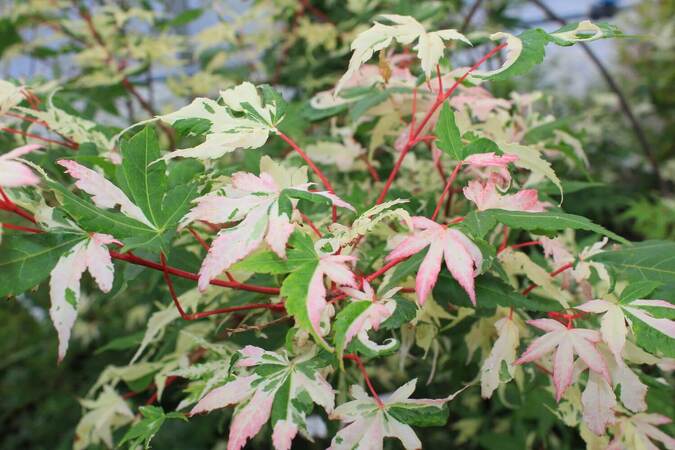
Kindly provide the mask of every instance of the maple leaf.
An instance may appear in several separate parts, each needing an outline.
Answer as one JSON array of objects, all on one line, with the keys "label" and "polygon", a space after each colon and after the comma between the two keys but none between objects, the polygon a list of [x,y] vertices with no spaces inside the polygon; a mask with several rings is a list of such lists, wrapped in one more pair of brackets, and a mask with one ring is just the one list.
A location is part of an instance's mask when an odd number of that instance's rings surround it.
[{"label": "maple leaf", "polygon": [[[181,228],[196,219],[215,223],[240,222],[234,227],[222,229],[212,243],[200,269],[198,285],[203,292],[208,286],[210,281],[238,261],[246,257],[255,250],[265,241],[280,258],[286,258],[286,244],[294,228],[290,218],[296,209],[294,198],[304,198],[312,201],[321,200],[337,206],[353,209],[350,205],[335,195],[325,191],[309,192],[312,183],[306,183],[306,169],[293,176],[283,179],[281,168],[270,166],[269,158],[262,158],[261,163],[261,172],[259,176],[245,172],[238,172],[233,175],[230,184],[220,191],[210,193],[195,200],[197,204],[181,221]],[[264,167],[269,167],[269,172],[262,171]]]},{"label": "maple leaf", "polygon": [[330,414],[334,407],[334,392],[330,384],[318,373],[318,369],[328,364],[329,360],[318,357],[312,352],[289,360],[287,354],[266,351],[260,348],[249,345],[239,351],[242,357],[236,364],[239,369],[247,368],[252,374],[244,376],[240,375],[222,386],[212,390],[199,401],[190,412],[190,416],[237,404],[241,404],[235,411],[228,438],[227,450],[239,450],[244,446],[247,440],[256,435],[266,422],[271,419],[273,430],[272,440],[276,450],[288,450],[298,431],[306,429],[306,415],[311,411],[313,402],[320,405]]},{"label": "maple leaf", "polygon": [[80,280],[83,273],[88,270],[102,292],[108,293],[112,287],[114,276],[114,267],[106,245],[117,241],[111,236],[94,232],[91,237],[78,243],[66,253],[61,256],[51,272],[50,287],[51,306],[49,311],[53,324],[57,331],[59,343],[58,348],[58,361],[62,360],[66,354],[71,333],[77,314],[77,310],[80,293]]},{"label": "maple leaf", "polygon": [[498,145],[505,155],[516,156],[519,158],[513,162],[517,167],[529,170],[534,175],[547,178],[558,187],[561,194],[563,194],[563,189],[560,180],[557,176],[550,163],[542,158],[542,149],[532,146],[527,146],[522,144],[499,141]]},{"label": "maple leaf", "polygon": [[501,195],[497,190],[495,183],[491,179],[484,183],[475,180],[469,182],[467,187],[462,190],[466,198],[474,203],[479,211],[490,209],[499,209],[515,211],[542,212],[546,209],[546,204],[538,200],[538,194],[536,189],[525,189],[513,194]]},{"label": "maple leaf", "polygon": [[60,160],[56,162],[67,170],[65,171],[71,176],[76,179],[75,185],[80,189],[90,195],[92,200],[96,206],[106,209],[111,209],[119,206],[121,212],[127,216],[140,222],[151,228],[155,228],[138,206],[131,201],[123,191],[97,172],[71,160]]},{"label": "maple leaf", "polygon": [[43,147],[41,145],[33,144],[29,144],[17,148],[1,155],[0,156],[0,187],[14,188],[14,187],[34,185],[39,183],[40,179],[28,166],[19,160],[20,157]]},{"label": "maple leaf", "polygon": [[549,34],[550,38],[559,45],[571,45],[580,42],[588,42],[609,37],[613,37],[620,33],[616,28],[606,24],[597,25],[588,20],[580,21],[576,26],[569,25]]},{"label": "maple leaf", "polygon": [[334,223],[329,226],[332,236],[331,238],[323,238],[320,242],[336,241],[341,247],[352,245],[357,240],[359,236],[363,236],[373,230],[377,225],[386,220],[391,219],[404,223],[409,229],[413,228],[410,215],[404,208],[392,208],[393,206],[409,202],[407,200],[397,199],[392,201],[384,202],[375,206],[364,212],[352,222],[351,226],[348,227],[338,223]]},{"label": "maple leaf", "polygon": [[322,319],[327,308],[326,289],[324,282],[324,276],[339,286],[346,286],[356,288],[358,284],[354,275],[346,264],[356,260],[354,256],[326,254],[320,256],[318,260],[305,264],[292,273],[285,279],[281,289],[281,295],[286,298],[285,306],[288,313],[293,316],[300,327],[311,333],[322,346],[329,348],[323,337],[328,331],[322,329]]},{"label": "maple leaf", "polygon": [[[54,132],[69,139],[74,142],[81,143],[90,142],[95,144],[99,148],[106,150],[112,149],[113,145],[110,139],[102,132],[98,130],[98,123],[72,114],[54,105],[54,97],[57,91],[53,90],[49,95],[44,103],[44,109],[37,109],[19,106],[15,107],[16,111],[34,119],[31,122],[31,126],[40,123],[46,124],[47,128]],[[115,153],[108,152],[107,156],[111,158]]]},{"label": "maple leaf", "polygon": [[607,426],[615,422],[615,417],[616,399],[610,384],[604,379],[596,373],[591,371],[589,374],[586,386],[582,394],[581,399],[583,407],[583,420],[592,432],[598,435],[604,434]]},{"label": "maple leaf", "polygon": [[460,111],[468,107],[475,117],[481,121],[485,121],[491,112],[498,108],[507,110],[511,108],[511,102],[505,99],[500,98],[496,98],[485,89],[479,86],[473,87],[465,87],[460,85],[458,93],[452,96],[449,100],[450,105],[455,109]]},{"label": "maple leaf", "polygon": [[75,437],[73,446],[74,450],[83,450],[93,444],[99,444],[102,442],[109,448],[113,448],[112,431],[133,421],[134,415],[123,398],[117,394],[111,386],[106,385],[101,393],[96,400],[79,400],[86,412],[80,420],[75,430]]},{"label": "maple leaf", "polygon": [[601,241],[596,242],[589,246],[584,247],[578,256],[579,261],[571,271],[570,273],[577,282],[588,279],[591,275],[591,268],[595,270],[601,279],[609,284],[610,277],[604,265],[598,262],[588,260],[594,256],[602,252],[604,247],[608,242],[608,238],[604,237]]},{"label": "maple leaf", "polygon": [[403,45],[408,45],[417,39],[417,45],[413,48],[420,59],[422,69],[428,78],[442,56],[445,48],[444,41],[451,40],[460,40],[470,45],[470,41],[462,34],[453,29],[448,29],[431,32],[426,32],[423,25],[412,17],[392,14],[381,15],[381,17],[394,25],[387,25],[377,22],[369,29],[359,34],[350,46],[353,52],[350,60],[348,69],[338,82],[334,91],[336,95],[357,72],[361,65],[368,61],[375,52],[387,48],[394,40]]},{"label": "maple leaf", "polygon": [[192,148],[176,150],[166,155],[164,159],[179,157],[191,157],[203,159],[219,158],[225,154],[240,149],[254,149],[263,146],[266,142],[270,133],[275,131],[275,124],[281,120],[279,116],[281,106],[280,102],[274,101],[264,103],[255,86],[249,82],[244,83],[220,92],[220,97],[225,105],[207,98],[197,98],[190,104],[172,113],[158,116],[160,120],[176,127],[187,123],[193,126],[201,121],[207,125],[208,130],[204,142]]},{"label": "maple leaf", "polygon": [[570,293],[560,288],[556,282],[555,278],[550,276],[548,271],[534,262],[527,254],[521,251],[516,251],[510,248],[506,248],[505,250],[499,253],[498,258],[507,274],[511,277],[518,275],[524,275],[531,281],[538,286],[538,288],[549,297],[555,299],[565,308],[569,308],[569,302],[572,298]]},{"label": "maple leaf", "polygon": [[187,421],[187,419],[183,414],[176,412],[165,413],[162,407],[148,405],[139,407],[139,410],[144,418],[130,428],[119,443],[118,446],[126,444],[131,448],[140,448],[141,446],[146,450],[150,448],[150,442],[161,428],[164,423],[167,419],[178,419]]},{"label": "maple leaf", "polygon": [[476,300],[474,286],[474,278],[480,270],[483,258],[479,249],[468,237],[458,230],[437,223],[424,217],[417,216],[412,218],[414,229],[413,235],[406,238],[386,257],[387,261],[408,257],[427,247],[430,247],[417,273],[416,282],[416,291],[419,303],[423,304],[436,282],[444,256],[446,266],[452,275],[465,290],[475,306]]},{"label": "maple leaf", "polygon": [[335,341],[338,360],[342,362],[342,357],[344,350],[355,336],[368,348],[375,351],[381,351],[390,348],[396,344],[396,340],[390,340],[381,346],[371,341],[368,336],[368,331],[372,329],[377,331],[385,320],[392,316],[396,308],[396,301],[392,298],[401,288],[392,288],[380,296],[376,294],[368,282],[364,281],[362,291],[353,288],[343,287],[342,291],[350,296],[353,301],[337,315],[335,325]]},{"label": "maple leaf", "polygon": [[517,36],[502,32],[495,33],[489,36],[490,40],[496,41],[504,39],[507,45],[506,56],[503,64],[500,68],[486,72],[476,71],[473,75],[479,78],[504,78],[525,73],[535,66],[543,61],[546,46],[550,41],[560,46],[569,46],[579,42],[589,42],[597,39],[620,36],[620,32],[614,27],[603,24],[599,26],[587,21],[582,21],[577,26],[567,25],[552,33],[548,33],[539,28],[527,30]]},{"label": "maple leaf", "polygon": [[4,114],[6,112],[17,105],[24,100],[24,86],[17,86],[7,81],[0,79],[0,113]]},{"label": "maple leaf", "polygon": [[505,364],[510,376],[513,376],[516,353],[519,343],[519,331],[518,327],[510,317],[505,317],[495,322],[495,328],[497,329],[498,337],[493,346],[488,357],[485,360],[481,369],[481,394],[483,398],[490,398],[495,390],[499,385],[501,381],[501,373],[503,364]]},{"label": "maple leaf", "polygon": [[601,321],[601,329],[602,337],[616,358],[620,359],[626,340],[629,325],[632,325],[632,320],[638,320],[671,339],[675,339],[675,321],[667,318],[655,318],[650,311],[643,308],[665,308],[665,310],[675,310],[675,305],[663,300],[652,300],[638,299],[623,303],[613,303],[606,300],[596,299],[585,303],[575,308],[586,312],[603,314]]},{"label": "maple leaf", "polygon": [[388,396],[383,396],[381,405],[358,385],[352,385],[350,392],[354,399],[337,407],[331,417],[340,420],[346,425],[335,435],[328,450],[351,450],[382,449],[384,437],[392,437],[400,440],[406,450],[420,449],[422,445],[419,439],[410,425],[421,426],[440,426],[445,425],[448,415],[446,403],[452,400],[459,392],[443,399],[409,399],[415,389],[417,380],[413,379],[402,386]]},{"label": "maple leaf", "polygon": [[497,155],[493,152],[486,152],[484,153],[476,153],[468,156],[463,160],[464,164],[475,167],[506,167],[519,159],[516,155]]},{"label": "maple leaf", "polygon": [[468,156],[464,159],[464,163],[472,173],[479,177],[490,181],[497,185],[500,189],[507,189],[511,180],[511,175],[507,167],[509,163],[513,163],[518,160],[518,156],[514,155],[497,155],[493,152],[485,152],[481,153],[475,153]]},{"label": "maple leaf", "polygon": [[616,434],[614,439],[607,448],[607,450],[619,450],[636,449],[659,450],[654,441],[661,442],[667,450],[675,450],[675,439],[665,433],[657,428],[660,425],[665,425],[672,422],[671,418],[658,414],[651,414],[641,413],[620,419],[620,433]]},{"label": "maple leaf", "polygon": [[[615,359],[606,346],[599,345],[598,349],[607,365],[613,384],[609,384],[605,379],[594,372],[590,371],[587,383],[581,398],[583,409],[583,419],[591,431],[598,435],[602,435],[608,425],[615,423],[616,397],[614,391],[619,388],[621,403],[632,412],[638,412],[645,411],[647,407],[646,400],[647,387],[622,359]],[[585,369],[586,365],[583,361],[576,361],[575,373]]]},{"label": "maple leaf", "polygon": [[594,330],[573,328],[568,328],[559,322],[552,319],[537,319],[528,321],[527,323],[547,332],[542,336],[534,340],[521,356],[514,364],[521,364],[539,359],[556,349],[555,355],[553,359],[553,376],[556,393],[556,400],[559,401],[565,391],[572,383],[574,364],[574,353],[578,354],[591,370],[603,376],[607,381],[611,382],[606,364],[601,355],[595,346],[601,339],[600,333]]}]

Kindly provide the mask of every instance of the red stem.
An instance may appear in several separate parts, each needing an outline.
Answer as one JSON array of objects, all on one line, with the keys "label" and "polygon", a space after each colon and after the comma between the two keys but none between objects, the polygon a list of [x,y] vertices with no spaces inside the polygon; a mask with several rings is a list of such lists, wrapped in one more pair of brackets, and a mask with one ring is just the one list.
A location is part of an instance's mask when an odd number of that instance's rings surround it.
[{"label": "red stem", "polygon": [[0,227],[4,228],[9,229],[27,232],[30,233],[42,233],[43,231],[39,229],[27,227],[6,223],[0,223]]},{"label": "red stem", "polygon": [[358,366],[371,393],[375,401],[380,408],[384,408],[384,405],[374,388],[363,363],[359,356],[355,354],[345,354],[343,359],[348,359],[354,361]]},{"label": "red stem", "polygon": [[369,275],[364,278],[366,281],[370,282],[385,273],[390,269],[400,263],[409,258],[404,256],[404,258],[400,258],[393,260],[386,264],[375,272]]},{"label": "red stem", "polygon": [[[528,241],[523,243],[515,244],[511,245],[510,248],[515,250],[521,248],[530,246],[541,245],[541,241]],[[499,250],[501,251],[505,250],[504,248],[503,250]]]},{"label": "red stem", "polygon": [[[550,277],[554,277],[567,270],[573,267],[573,263],[567,263],[565,264],[559,268],[549,273]],[[527,295],[534,289],[539,285],[536,284],[532,284],[522,292],[522,295]]]},{"label": "red stem", "polygon": [[210,247],[208,243],[191,227],[188,227],[188,230],[192,235],[200,244],[206,251],[209,251]]},{"label": "red stem", "polygon": [[164,279],[169,289],[170,294],[175,305],[182,319],[189,321],[201,319],[209,316],[247,310],[260,309],[273,309],[280,310],[284,309],[284,304],[252,304],[242,305],[189,314],[185,313],[175,291],[170,275],[169,268],[166,263],[166,258],[163,252],[160,255],[161,265],[163,273]]},{"label": "red stem", "polygon": [[447,182],[443,191],[440,196],[432,216],[431,219],[435,221],[440,211],[441,207],[443,203],[443,199],[450,189],[455,180],[460,169],[462,167],[463,161],[460,161],[456,166],[451,174],[451,175]]},{"label": "red stem", "polygon": [[380,182],[381,180],[378,173],[377,172],[366,155],[362,158],[363,159],[365,163],[370,175],[375,182]]},{"label": "red stem", "polygon": [[[35,124],[38,124],[62,137],[65,141],[74,147],[74,149],[79,148],[79,144],[71,139],[64,135],[59,133],[51,128],[48,123],[42,120],[28,116],[14,113],[12,112],[5,112],[4,114],[10,117],[12,117]],[[37,109],[37,105],[29,101],[34,109]],[[27,100],[33,98],[29,96],[26,96]],[[29,93],[28,91],[24,91],[24,93]]]},{"label": "red stem", "polygon": [[504,225],[503,228],[503,238],[497,253],[499,253],[506,249],[508,242],[509,233],[509,229],[508,226]]},{"label": "red stem", "polygon": [[62,146],[73,150],[77,150],[79,146],[75,143],[65,142],[43,137],[32,133],[26,132],[9,127],[0,128],[0,131],[31,138],[44,142],[48,143]]},{"label": "red stem", "polygon": [[0,202],[0,209],[12,212],[33,223],[38,224],[33,215],[19,207],[9,198],[0,186],[0,195],[2,198],[2,202]]},{"label": "red stem", "polygon": [[[151,395],[146,402],[146,405],[150,405],[156,402],[158,398],[158,394],[159,392],[156,388],[152,395]],[[178,378],[177,376],[170,376],[166,378],[165,383],[165,388],[169,386],[175,382]]]},{"label": "red stem", "polygon": [[322,233],[320,231],[309,217],[307,217],[304,213],[300,213],[302,219],[312,230],[317,236],[317,237],[321,238],[322,237]]},{"label": "red stem", "polygon": [[[331,184],[327,178],[306,153],[289,137],[279,130],[277,128],[276,132],[280,138],[293,148],[302,158],[310,167],[319,178],[324,186],[330,193],[334,194],[335,192]],[[334,205],[332,208],[332,219],[334,223],[337,219],[337,210]]]},{"label": "red stem", "polygon": [[[402,164],[403,160],[409,151],[417,142],[418,137],[429,121],[434,113],[444,102],[459,86],[467,77],[488,59],[502,49],[506,47],[506,42],[497,46],[483,57],[458,79],[455,82],[446,92],[439,92],[435,101],[421,122],[410,136],[408,142],[401,152],[400,156],[388,178],[386,183],[375,204],[381,204],[386,197],[386,195]],[[413,121],[415,120],[413,112]]]},{"label": "red stem", "polygon": [[[261,286],[242,283],[234,281],[226,281],[218,279],[210,280],[210,284],[223,287],[252,292],[274,295],[278,295],[281,290],[278,288]],[[120,253],[114,250],[110,250],[111,257],[118,260],[121,260],[153,269],[163,271],[164,269],[162,265],[146,259],[142,258],[130,253]],[[199,280],[199,275],[194,273],[167,266],[166,270],[172,275],[195,281]]]}]

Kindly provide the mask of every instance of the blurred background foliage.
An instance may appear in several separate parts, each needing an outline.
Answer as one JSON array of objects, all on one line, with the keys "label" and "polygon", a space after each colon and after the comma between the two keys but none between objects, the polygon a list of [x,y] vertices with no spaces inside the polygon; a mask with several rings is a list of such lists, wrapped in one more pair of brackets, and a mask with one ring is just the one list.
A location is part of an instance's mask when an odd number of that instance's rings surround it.
[{"label": "blurred background foliage", "polygon": [[[592,2],[493,0],[478,1],[374,0],[180,1],[163,0],[119,1],[5,0],[0,7],[0,67],[3,77],[49,89],[60,88],[54,98],[55,104],[84,118],[95,118],[102,132],[110,136],[128,124],[183,105],[196,96],[215,96],[218,91],[246,80],[272,84],[282,90],[296,112],[306,113],[308,98],[320,90],[330,89],[346,68],[351,40],[380,12],[412,15],[436,28],[456,28],[468,33],[518,30],[534,26],[555,29],[557,19],[579,20],[590,16],[610,21],[638,38],[605,41],[593,49],[624,97],[638,127],[628,119],[626,109],[587,54],[576,48],[564,55],[552,51],[545,71],[490,86],[497,97],[541,89],[547,101],[539,104],[540,113],[566,118],[559,126],[580,139],[592,169],[588,172],[560,167],[565,179],[588,183],[585,189],[565,194],[565,210],[586,216],[627,237],[637,239],[675,239],[675,117],[675,5],[674,1]],[[75,426],[81,415],[78,399],[84,397],[106,365],[126,365],[139,341],[156,295],[152,288],[161,280],[136,280],[132,268],[117,265],[116,269],[126,273],[127,292],[142,292],[149,300],[139,305],[135,295],[109,295],[89,304],[78,320],[69,357],[57,367],[54,331],[47,317],[48,294],[39,291],[0,307],[0,399],[0,449],[71,449]],[[515,450],[525,448],[577,449],[584,445],[573,430],[561,425],[550,410],[552,398],[541,390],[533,392],[522,405],[512,382],[498,401],[484,402],[476,393],[451,404],[451,419],[445,429],[424,429],[423,438],[428,448],[449,447]],[[164,427],[153,443],[156,448],[223,449],[227,414],[198,417],[187,424],[177,420]],[[455,385],[476,373],[478,366],[449,367],[440,360],[436,379]],[[298,136],[317,126],[299,113],[283,123],[285,131]],[[150,395],[141,388],[151,380],[131,380],[129,387],[143,402]],[[668,392],[654,384],[650,391],[650,402],[668,402]],[[457,65],[476,61],[481,50],[458,55]],[[7,149],[18,141],[15,134],[0,132],[0,141]],[[177,401],[169,386],[162,402],[166,409],[174,408]],[[384,367],[382,378],[396,384],[398,369]],[[323,448],[323,441],[313,444],[298,440],[298,448]],[[251,447],[266,448],[268,440],[258,437]],[[459,336],[470,330],[461,324],[450,332]],[[98,36],[87,32],[90,20],[96,25]],[[420,384],[420,397],[444,394],[424,391]],[[242,165],[256,168],[258,162],[243,160]],[[97,42],[104,42],[111,53],[105,53]],[[144,105],[133,92],[148,100]]]}]

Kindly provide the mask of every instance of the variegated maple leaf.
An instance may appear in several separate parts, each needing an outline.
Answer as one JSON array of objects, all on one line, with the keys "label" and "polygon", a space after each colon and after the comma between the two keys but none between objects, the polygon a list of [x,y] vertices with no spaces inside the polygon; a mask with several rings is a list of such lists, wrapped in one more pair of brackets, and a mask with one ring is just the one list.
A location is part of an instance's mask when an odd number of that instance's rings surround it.
[{"label": "variegated maple leaf", "polygon": [[294,317],[298,326],[311,333],[322,346],[330,348],[323,337],[329,330],[330,326],[322,327],[325,313],[333,310],[327,310],[326,291],[324,276],[338,285],[356,288],[358,284],[355,276],[346,264],[354,262],[356,258],[352,256],[326,254],[320,256],[317,261],[310,262],[305,264],[292,273],[285,279],[281,289],[281,295],[286,298],[285,306],[288,313]]},{"label": "variegated maple leaf", "polygon": [[654,442],[660,442],[668,450],[675,450],[675,439],[657,428],[659,426],[669,424],[673,421],[668,417],[658,414],[650,414],[643,413],[619,419],[619,431],[606,450],[627,450],[634,449],[657,450],[659,448]]},{"label": "variegated maple leaf", "polygon": [[410,215],[405,209],[392,207],[409,202],[400,198],[392,201],[385,202],[375,206],[364,212],[352,222],[351,226],[347,226],[337,223],[333,223],[329,227],[332,237],[322,239],[321,242],[329,243],[333,240],[338,245],[344,247],[352,245],[357,242],[360,236],[364,236],[379,224],[387,220],[397,221],[405,224],[409,229],[413,228]]},{"label": "variegated maple leaf", "polygon": [[[522,68],[516,69],[518,62],[527,61],[522,65],[527,67],[531,60],[537,61],[537,52],[541,52],[540,58],[543,58],[545,43],[552,42],[561,46],[569,46],[579,42],[588,42],[609,37],[614,37],[620,34],[617,29],[607,24],[596,25],[589,21],[582,21],[574,28],[566,26],[555,32],[547,33],[540,29],[530,30],[518,36],[503,32],[494,33],[488,37],[494,41],[505,40],[507,46],[506,57],[503,64],[500,68],[486,72],[476,71],[473,75],[482,78],[491,78],[503,73],[512,68],[513,72],[522,72]],[[529,40],[542,41],[533,45]]]},{"label": "variegated maple leaf", "polygon": [[480,178],[493,183],[501,189],[507,189],[511,181],[511,174],[508,169],[508,165],[518,160],[518,156],[514,155],[497,155],[493,152],[474,153],[464,159],[464,164],[472,174]]},{"label": "variegated maple leaf", "polygon": [[514,161],[514,166],[531,171],[531,177],[538,179],[544,177],[550,180],[559,190],[562,196],[563,192],[562,185],[550,162],[542,158],[543,151],[540,147],[524,145],[507,141],[497,140],[497,144],[504,154],[510,156],[517,156],[517,160]]},{"label": "variegated maple leaf", "polygon": [[519,330],[512,317],[505,317],[495,322],[495,328],[497,329],[498,337],[493,346],[488,357],[485,360],[481,369],[481,394],[483,398],[490,398],[495,390],[499,385],[501,381],[501,377],[502,367],[505,366],[511,377],[513,376],[514,368],[514,363],[519,342]]},{"label": "variegated maple leaf", "polygon": [[29,144],[14,149],[6,153],[0,155],[0,187],[5,187],[12,188],[22,186],[34,185],[39,183],[40,179],[27,165],[19,160],[20,157],[41,148],[41,145]]},{"label": "variegated maple leaf", "polygon": [[7,81],[0,79],[0,113],[3,114],[20,103],[25,98],[24,93],[24,86],[17,86]]},{"label": "variegated maple leaf", "polygon": [[467,107],[479,121],[485,121],[493,110],[498,109],[503,109],[507,110],[511,108],[511,102],[502,98],[496,98],[488,91],[480,86],[470,87],[467,88],[460,85],[459,91],[449,99],[450,105],[455,109],[461,111]]},{"label": "variegated maple leaf", "polygon": [[[622,359],[615,359],[607,347],[599,344],[598,349],[606,362],[613,384],[608,383],[608,381],[594,372],[590,372],[586,386],[582,394],[581,400],[583,407],[583,419],[591,431],[598,435],[604,434],[606,427],[614,423],[617,403],[614,391],[619,389],[621,402],[626,408],[635,413],[645,411],[647,407],[646,401],[647,387]],[[575,373],[582,371],[588,366],[580,359],[575,366]]]},{"label": "variegated maple leaf", "polygon": [[350,46],[353,51],[347,72],[342,76],[335,88],[336,95],[359,69],[361,65],[368,61],[376,51],[386,49],[394,40],[403,45],[408,45],[417,39],[417,44],[414,48],[420,60],[422,69],[428,78],[442,56],[445,48],[444,40],[460,40],[471,46],[470,42],[464,35],[453,29],[447,29],[427,33],[423,26],[414,17],[391,14],[379,16],[393,25],[387,25],[377,22],[369,29],[359,34]]},{"label": "variegated maple leaf", "polygon": [[294,228],[291,218],[298,198],[303,198],[312,201],[324,201],[331,204],[354,210],[351,206],[335,195],[325,191],[308,191],[313,183],[307,183],[306,169],[294,169],[290,176],[284,174],[285,169],[272,163],[269,158],[262,158],[261,163],[261,174],[257,175],[245,172],[238,172],[233,175],[230,184],[218,192],[210,193],[195,200],[197,204],[181,221],[181,227],[197,219],[213,223],[240,222],[235,226],[221,230],[213,242],[199,272],[200,277],[198,283],[200,290],[205,290],[211,280],[258,248],[264,240],[280,258],[286,258],[286,244]]},{"label": "variegated maple leaf", "polygon": [[571,385],[573,378],[575,352],[582,359],[591,370],[603,376],[607,382],[611,382],[606,364],[600,353],[594,345],[601,341],[600,333],[594,330],[573,328],[569,328],[554,319],[544,319],[528,320],[528,324],[547,332],[546,334],[536,339],[514,364],[521,364],[537,360],[556,349],[553,359],[553,377],[556,393],[556,400],[559,401],[567,388]]},{"label": "variegated maple leaf", "polygon": [[417,379],[413,379],[405,384],[389,395],[383,396],[381,405],[358,385],[352,385],[350,392],[354,399],[337,407],[331,417],[342,421],[346,426],[339,431],[332,440],[329,450],[381,450],[383,446],[383,441],[386,436],[399,439],[406,450],[416,450],[421,448],[421,443],[411,426],[441,426],[445,425],[448,415],[446,403],[452,400],[459,392],[442,399],[409,399],[415,389]]},{"label": "variegated maple leaf", "polygon": [[542,212],[546,209],[546,204],[538,200],[538,194],[536,189],[524,189],[514,194],[503,195],[499,193],[494,182],[491,179],[484,183],[475,180],[469,182],[467,187],[462,190],[466,198],[474,203],[479,211],[490,209],[499,209],[515,211],[538,212]]},{"label": "variegated maple leaf", "polygon": [[230,426],[227,450],[240,450],[270,419],[273,430],[272,440],[275,450],[287,450],[291,448],[291,443],[299,430],[306,430],[306,416],[311,410],[314,403],[320,405],[330,414],[334,407],[334,392],[330,384],[318,373],[318,369],[328,364],[329,360],[318,357],[313,353],[306,354],[290,360],[287,354],[266,351],[260,348],[248,345],[240,351],[242,357],[237,363],[237,367],[241,369],[248,368],[249,375],[239,374],[236,378],[206,394],[191,410],[190,415],[203,413],[239,403]]},{"label": "variegated maple leaf", "polygon": [[190,104],[172,113],[158,116],[160,120],[173,126],[194,127],[204,127],[208,129],[204,142],[192,148],[175,150],[164,157],[166,159],[178,157],[191,157],[203,159],[219,158],[225,154],[240,149],[254,149],[263,146],[266,142],[270,133],[275,131],[275,125],[281,120],[280,107],[275,101],[265,102],[254,85],[249,82],[245,82],[232,88],[219,92],[224,106],[218,102],[207,98],[197,98]]},{"label": "variegated maple leaf", "polygon": [[475,306],[476,300],[474,286],[474,278],[478,273],[481,267],[483,259],[480,249],[465,235],[458,230],[437,223],[424,217],[418,216],[412,218],[414,229],[413,235],[406,238],[386,257],[387,261],[408,257],[428,247],[428,251],[417,273],[416,280],[416,291],[419,304],[423,304],[436,283],[442,262],[444,257],[446,266],[452,275],[467,293]]},{"label": "variegated maple leaf", "polygon": [[657,318],[645,307],[669,310],[675,310],[675,304],[662,300],[654,300],[638,299],[623,303],[614,303],[606,300],[596,299],[585,303],[575,308],[586,312],[603,314],[601,321],[601,331],[603,339],[617,359],[621,359],[621,354],[625,344],[629,326],[632,326],[632,321],[637,320],[671,339],[675,339],[675,321],[667,318]]},{"label": "variegated maple leaf", "polygon": [[90,195],[93,202],[96,206],[106,209],[111,209],[119,206],[121,212],[128,217],[136,220],[153,229],[156,228],[137,205],[132,202],[122,190],[97,172],[71,160],[60,160],[56,162],[67,170],[65,171],[71,176],[76,179],[75,185],[80,189]]},{"label": "variegated maple leaf", "polygon": [[80,296],[80,280],[83,273],[88,270],[102,292],[106,293],[111,290],[114,277],[114,267],[106,245],[117,241],[112,236],[104,234],[94,233],[88,238],[78,243],[60,258],[51,272],[50,287],[51,306],[49,311],[53,324],[57,331],[59,343],[58,348],[58,361],[62,360],[67,352],[71,331],[77,316],[77,309]]},{"label": "variegated maple leaf", "polygon": [[392,298],[401,288],[393,288],[378,296],[367,281],[364,281],[363,290],[345,287],[340,289],[351,297],[352,302],[348,305],[337,315],[335,325],[335,342],[338,360],[342,361],[344,350],[355,336],[369,349],[377,352],[389,349],[398,343],[394,340],[389,340],[382,345],[377,344],[371,341],[367,332],[372,329],[377,331],[382,323],[390,317],[396,309],[396,301]]},{"label": "variegated maple leaf", "polygon": [[85,412],[76,427],[73,450],[84,450],[91,446],[103,443],[107,448],[113,448],[113,431],[130,423],[134,420],[134,414],[125,401],[110,385],[106,385],[98,397],[94,400],[85,399],[79,400]]}]

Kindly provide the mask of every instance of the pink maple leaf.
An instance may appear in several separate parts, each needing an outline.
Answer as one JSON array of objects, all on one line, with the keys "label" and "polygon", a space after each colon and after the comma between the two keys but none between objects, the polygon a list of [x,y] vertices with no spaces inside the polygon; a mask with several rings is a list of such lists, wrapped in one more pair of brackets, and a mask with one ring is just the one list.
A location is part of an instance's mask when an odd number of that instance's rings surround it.
[{"label": "pink maple leaf", "polygon": [[556,349],[553,361],[553,376],[556,393],[556,398],[558,402],[572,382],[574,370],[574,353],[578,354],[591,370],[603,376],[607,382],[611,383],[606,363],[595,345],[602,340],[599,331],[587,329],[568,328],[556,320],[545,318],[527,321],[529,324],[547,332],[547,333],[535,340],[514,364],[521,364],[537,360]]},{"label": "pink maple leaf", "polygon": [[417,216],[412,218],[414,229],[413,235],[404,240],[386,257],[387,261],[408,257],[427,247],[430,247],[418,271],[416,279],[416,291],[419,303],[423,304],[436,283],[443,258],[449,271],[468,294],[473,304],[476,305],[476,299],[474,285],[474,278],[480,269],[482,262],[482,255],[479,249],[468,237],[458,230],[437,223],[424,217]]},{"label": "pink maple leaf", "polygon": [[38,176],[25,164],[17,159],[26,154],[43,147],[35,144],[31,144],[19,147],[7,153],[0,155],[0,186],[10,188],[37,184],[40,180]]},{"label": "pink maple leaf", "polygon": [[468,186],[462,190],[466,198],[476,204],[477,209],[481,211],[489,209],[500,209],[514,211],[537,212],[544,212],[546,204],[538,200],[538,192],[534,189],[525,189],[513,194],[502,195],[497,190],[495,183],[491,179],[484,183],[476,180],[469,182]]}]

